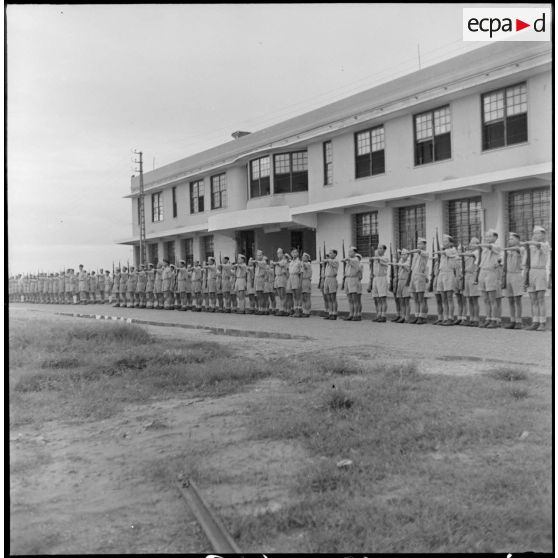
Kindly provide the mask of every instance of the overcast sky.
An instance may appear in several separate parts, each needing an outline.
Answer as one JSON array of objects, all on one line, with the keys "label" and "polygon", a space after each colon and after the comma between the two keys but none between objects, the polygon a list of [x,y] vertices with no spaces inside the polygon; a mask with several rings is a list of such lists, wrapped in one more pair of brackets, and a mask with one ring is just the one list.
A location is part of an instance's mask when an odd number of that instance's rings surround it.
[{"label": "overcast sky", "polygon": [[462,9],[466,4],[304,4],[242,5],[13,5],[7,7],[9,272],[53,271],[83,263],[87,269],[110,266],[113,260],[131,258],[131,248],[117,245],[114,241],[131,236],[131,201],[122,197],[128,193],[133,169],[131,148],[143,150],[146,171],[230,140],[230,134],[237,129],[254,131],[418,69],[418,44],[423,67],[483,45],[461,41]]}]

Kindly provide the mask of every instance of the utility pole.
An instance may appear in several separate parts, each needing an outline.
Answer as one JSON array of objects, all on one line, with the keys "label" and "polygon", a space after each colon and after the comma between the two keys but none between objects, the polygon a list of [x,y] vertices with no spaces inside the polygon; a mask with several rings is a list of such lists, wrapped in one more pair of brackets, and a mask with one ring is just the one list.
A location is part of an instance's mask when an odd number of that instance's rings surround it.
[{"label": "utility pole", "polygon": [[142,265],[146,260],[146,236],[145,213],[144,191],[143,174],[143,163],[142,152],[134,151],[134,153],[139,155],[139,161],[133,161],[139,165],[139,198],[138,196],[139,211],[140,244],[139,249],[139,265]]}]

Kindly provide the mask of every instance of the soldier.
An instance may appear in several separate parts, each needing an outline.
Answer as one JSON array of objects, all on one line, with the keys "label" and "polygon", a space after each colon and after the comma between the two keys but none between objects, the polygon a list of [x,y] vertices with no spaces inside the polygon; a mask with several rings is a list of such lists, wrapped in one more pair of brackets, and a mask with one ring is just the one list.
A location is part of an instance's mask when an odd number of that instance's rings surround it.
[{"label": "soldier", "polygon": [[169,303],[169,309],[174,311],[176,303],[176,287],[177,289],[176,280],[176,267],[174,263],[169,265],[170,270],[170,274],[169,281],[170,279],[169,290],[169,297],[168,295]]},{"label": "soldier", "polygon": [[465,260],[465,286],[463,294],[467,301],[468,305],[468,316],[461,325],[472,327],[478,327],[479,323],[479,303],[480,291],[475,281],[477,275],[479,262],[477,261],[479,253],[478,249],[479,239],[475,237],[472,237],[469,244],[468,250],[461,255]]},{"label": "soldier", "polygon": [[276,311],[276,304],[274,290],[274,267],[270,263],[270,259],[265,255],[264,260],[266,265],[264,283],[264,306],[266,315],[270,314],[275,315]]},{"label": "soldier", "polygon": [[154,298],[153,309],[162,309],[164,308],[163,289],[162,291],[163,283],[163,266],[161,262],[158,262],[155,272],[154,285]]},{"label": "soldier", "polygon": [[147,273],[145,268],[145,264],[142,263],[137,274],[136,297],[137,303],[139,308],[146,308],[146,293],[147,277]]},{"label": "soldier", "polygon": [[186,268],[185,282],[186,298],[186,310],[192,310],[193,308],[192,304],[193,296],[192,277],[192,273],[193,267],[189,263]]},{"label": "soldier", "polygon": [[254,314],[256,311],[256,295],[254,283],[255,264],[255,260],[252,258],[250,258],[247,265],[246,270],[247,277],[246,278],[246,291],[245,295],[248,296],[248,306],[245,310],[245,314]]},{"label": "soldier", "polygon": [[529,251],[530,261],[530,265],[526,272],[528,272],[528,280],[527,289],[531,303],[532,323],[528,330],[546,331],[546,316],[545,295],[548,284],[549,266],[550,254],[551,248],[546,239],[546,230],[540,226],[535,226],[533,230],[533,236],[532,240],[520,243]]},{"label": "soldier", "polygon": [[428,312],[425,295],[427,282],[427,270],[429,255],[426,249],[426,239],[421,237],[417,239],[417,248],[409,251],[409,254],[417,254],[412,259],[410,290],[415,303],[415,317],[408,322],[420,325],[426,323]]},{"label": "soldier", "polygon": [[486,321],[478,326],[480,327],[493,328],[498,328],[499,324],[497,320],[496,303],[496,296],[499,285],[498,284],[499,279],[497,271],[501,251],[500,247],[495,244],[498,237],[497,231],[490,229],[484,234],[484,243],[478,245],[482,248],[480,263],[480,270],[478,283],[480,291],[483,295],[486,308]]},{"label": "soldier", "polygon": [[510,323],[504,329],[522,329],[522,297],[523,289],[522,266],[522,259],[524,250],[520,245],[520,238],[518,234],[514,232],[509,232],[508,247],[503,249],[504,254],[503,257],[506,258],[506,269],[505,286],[510,308]]},{"label": "soldier", "polygon": [[127,308],[134,308],[134,300],[137,284],[137,276],[134,266],[130,266],[128,270],[126,281],[125,289],[126,305]]},{"label": "soldier", "polygon": [[229,314],[231,311],[231,287],[233,282],[232,268],[230,262],[230,258],[227,256],[225,256],[221,265],[222,289],[223,294],[224,312]]},{"label": "soldier", "polygon": [[237,313],[241,314],[245,314],[245,296],[247,285],[247,270],[245,255],[239,254],[237,258],[237,263],[233,265],[233,267],[235,274],[235,290],[238,300],[238,308]]},{"label": "soldier", "polygon": [[292,288],[292,284],[290,278],[290,266],[292,261],[292,257],[287,252],[284,256],[287,264],[286,282],[285,293],[285,316],[294,316],[294,300]]},{"label": "soldier", "polygon": [[271,261],[271,263],[274,267],[274,287],[279,309],[276,315],[281,316],[285,316],[289,314],[286,311],[286,289],[287,283],[288,267],[286,259],[282,249],[278,247],[276,254],[276,261]]},{"label": "soldier", "polygon": [[120,307],[120,293],[121,271],[119,267],[116,269],[113,277],[112,292],[113,307]]},{"label": "soldier", "polygon": [[162,289],[164,301],[163,306],[164,309],[169,310],[171,309],[171,281],[172,271],[170,266],[168,260],[163,260],[162,281]]},{"label": "soldier", "polygon": [[87,298],[89,304],[94,304],[95,302],[97,286],[97,280],[96,276],[95,271],[91,271],[88,275],[87,284],[87,291],[88,295]]},{"label": "soldier", "polygon": [[463,253],[463,249],[460,243],[457,249],[457,257],[454,264],[455,284],[455,295],[457,303],[457,311],[453,321],[455,325],[461,325],[466,319],[467,304],[464,294],[464,284],[463,263],[461,258]]},{"label": "soldier", "polygon": [[216,266],[216,294],[218,308],[217,306],[215,310],[221,313],[224,313],[224,300],[222,288],[222,267],[220,264]]},{"label": "soldier", "polygon": [[104,282],[103,299],[103,304],[106,303],[111,304],[112,300],[112,284],[115,277],[111,277],[109,270],[105,270]]},{"label": "soldier", "polygon": [[267,268],[262,250],[257,250],[256,254],[256,258],[253,262],[254,268],[254,286],[256,301],[256,314],[265,314],[264,289],[267,272]]},{"label": "soldier", "polygon": [[78,274],[77,273],[78,282],[79,300],[80,304],[86,304],[87,295],[86,291],[87,285],[86,286],[87,280],[87,274],[84,268],[83,264],[80,264]]},{"label": "soldier", "polygon": [[154,305],[154,294],[155,272],[153,263],[148,263],[148,268],[146,272],[146,286],[145,290],[146,296],[146,308],[153,309]]},{"label": "soldier", "polygon": [[119,295],[120,307],[127,307],[127,293],[129,277],[129,272],[127,267],[123,266],[120,274],[119,291]]},{"label": "soldier", "polygon": [[206,282],[208,297],[209,306],[205,309],[211,312],[215,312],[216,304],[216,282],[217,268],[215,260],[213,256],[208,257],[208,262],[205,267],[206,277]]},{"label": "soldier", "polygon": [[456,282],[455,271],[457,259],[457,251],[454,245],[453,238],[444,233],[442,249],[434,253],[439,257],[439,264],[437,282],[437,289],[441,292],[443,319],[438,325],[449,326],[456,325],[453,318],[454,314],[454,303],[453,296],[456,286]]},{"label": "soldier", "polygon": [[179,260],[179,267],[177,273],[177,289],[179,296],[179,309],[186,312],[187,308],[186,287],[187,271],[186,264],[184,260]]},{"label": "soldier", "polygon": [[301,265],[301,286],[302,306],[300,309],[300,317],[309,318],[311,310],[311,290],[312,268],[311,259],[309,253],[303,253]]},{"label": "soldier", "polygon": [[196,261],[193,267],[192,274],[192,289],[194,297],[194,306],[193,310],[198,312],[202,312],[202,287],[203,271],[199,261]]},{"label": "soldier", "polygon": [[302,263],[300,259],[298,249],[293,248],[291,252],[292,260],[289,266],[289,276],[291,289],[293,294],[294,312],[293,317],[302,317],[302,278],[303,270]]},{"label": "soldier", "polygon": [[332,249],[327,253],[324,276],[324,292],[328,298],[328,316],[323,319],[336,320],[338,308],[336,296],[338,287],[337,276],[338,275],[339,263],[337,259],[337,250]]},{"label": "soldier", "polygon": [[[236,266],[237,260],[231,264],[231,292],[230,290],[231,298],[231,313],[238,313],[238,299],[236,287]],[[238,257],[235,258],[238,260]]]},{"label": "soldier", "polygon": [[71,268],[71,276],[70,274],[71,286],[72,298],[73,304],[77,305],[80,304],[80,299],[79,292],[80,294],[79,285],[79,274],[75,272],[75,268]]},{"label": "soldier", "polygon": [[400,253],[400,258],[398,262],[393,264],[399,268],[398,275],[397,288],[394,295],[399,301],[399,310],[397,318],[393,320],[397,323],[410,323],[410,290],[407,283],[411,269],[409,257],[409,251],[406,249],[402,249]]},{"label": "soldier", "polygon": [[376,317],[372,321],[381,323],[386,322],[387,300],[388,283],[387,282],[387,273],[390,261],[386,253],[386,245],[379,245],[376,251],[377,255],[370,257],[373,261],[373,280],[371,286],[370,283],[367,290],[372,293],[376,309]]},{"label": "soldier", "polygon": [[345,290],[347,295],[349,306],[349,313],[347,317],[343,318],[344,321],[360,321],[356,320],[357,314],[357,298],[360,268],[360,260],[356,257],[357,253],[356,247],[350,246],[348,252],[348,257],[341,260],[342,263],[346,264],[345,269]]}]

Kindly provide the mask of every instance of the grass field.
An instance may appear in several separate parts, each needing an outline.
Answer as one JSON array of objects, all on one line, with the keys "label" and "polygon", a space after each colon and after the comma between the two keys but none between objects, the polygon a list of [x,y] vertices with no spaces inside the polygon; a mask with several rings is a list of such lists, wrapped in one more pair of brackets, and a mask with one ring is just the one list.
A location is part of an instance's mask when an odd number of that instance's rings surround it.
[{"label": "grass field", "polygon": [[[552,551],[551,377],[524,368],[501,366],[489,368],[474,376],[420,375],[415,362],[341,358],[338,352],[302,353],[293,358],[261,359],[213,341],[159,338],[138,326],[100,322],[11,319],[9,336],[10,430],[56,421],[87,425],[118,418],[129,406],[199,396],[211,399],[246,393],[242,405],[250,417],[249,439],[254,445],[267,441],[302,446],[310,459],[300,463],[290,485],[285,487],[289,504],[261,513],[219,511],[242,550],[266,551],[268,542],[284,536],[299,536],[299,552],[485,552]],[[210,482],[204,477],[205,461],[214,441],[191,451],[191,470],[202,489]],[[44,447],[31,459],[11,464],[11,475],[29,475],[52,458]],[[251,395],[262,380],[278,378],[284,388],[256,401]],[[158,472],[172,484],[172,461],[162,457]],[[252,482],[247,471],[243,482]]]}]

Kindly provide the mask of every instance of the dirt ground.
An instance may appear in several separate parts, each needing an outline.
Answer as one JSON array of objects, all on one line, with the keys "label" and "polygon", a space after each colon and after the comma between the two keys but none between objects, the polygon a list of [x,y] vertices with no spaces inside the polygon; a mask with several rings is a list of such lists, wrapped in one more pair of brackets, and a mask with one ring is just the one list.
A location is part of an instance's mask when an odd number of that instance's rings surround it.
[{"label": "dirt ground", "polygon": [[[10,432],[10,506],[11,524],[10,541],[12,554],[117,553],[193,553],[213,551],[174,483],[179,473],[203,472],[203,480],[198,485],[204,497],[218,514],[238,516],[278,509],[293,499],[292,488],[296,474],[312,460],[301,447],[282,442],[256,441],[250,438],[249,403],[265,401],[290,388],[277,379],[265,379],[244,392],[213,399],[175,397],[127,407],[113,418],[87,423],[50,421],[37,426],[22,425]],[[263,339],[217,336],[202,330],[179,330],[167,327],[145,326],[152,334],[167,338],[174,337],[215,341],[240,347],[247,356],[258,358],[326,351],[336,354],[333,348],[302,340]],[[418,360],[421,373],[474,374],[485,370],[487,365],[474,359],[450,361],[434,357]],[[296,552],[300,541],[291,536],[264,541],[264,548],[241,548],[242,552]],[[371,358],[376,352],[367,345],[351,345],[351,354],[362,359]],[[381,355],[387,359],[402,359],[396,350],[387,350]],[[61,320],[75,320],[79,318],[57,317]]]}]

